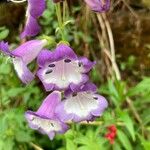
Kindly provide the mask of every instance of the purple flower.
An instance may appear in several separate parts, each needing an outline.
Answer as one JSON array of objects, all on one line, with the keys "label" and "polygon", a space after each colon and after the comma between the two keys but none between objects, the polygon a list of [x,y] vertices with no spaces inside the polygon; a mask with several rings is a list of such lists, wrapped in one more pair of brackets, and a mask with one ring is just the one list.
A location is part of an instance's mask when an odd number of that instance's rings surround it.
[{"label": "purple flower", "polygon": [[86,76],[87,71],[88,73],[95,63],[90,61],[86,58],[85,57],[79,58],[77,56],[72,49],[68,46],[64,44],[59,44],[56,49],[52,52],[45,50],[41,51],[41,52],[38,57],[38,63],[40,68],[38,72],[37,73],[38,76],[42,82],[44,86],[47,91],[56,90],[62,90],[68,88],[69,85],[72,89],[73,88],[78,85],[81,85],[87,82],[89,78],[88,78],[87,74]]},{"label": "purple flower", "polygon": [[46,0],[28,0],[28,5],[26,14],[27,18],[26,24],[24,30],[21,34],[21,38],[23,38],[27,36],[33,36],[37,35],[40,31],[41,28],[40,27],[37,20],[43,13],[45,9],[46,6],[45,1]]},{"label": "purple flower", "polygon": [[52,141],[53,137],[54,139],[55,133],[64,133],[68,130],[68,126],[64,123],[59,120],[55,113],[55,109],[58,104],[60,103],[61,97],[61,93],[57,91],[55,91],[50,94],[50,96],[49,94],[43,102],[39,109],[38,108],[37,112],[27,111],[25,114],[25,116],[28,122],[30,127],[33,129],[37,130],[41,133],[43,134],[47,134]]},{"label": "purple flower", "polygon": [[110,6],[110,0],[85,0],[85,1],[90,8],[94,11],[99,12],[103,12],[109,10]]},{"label": "purple flower", "polygon": [[56,112],[62,121],[67,121],[71,120],[77,122],[83,121],[85,120],[89,121],[93,121],[94,118],[102,115],[103,111],[107,108],[108,104],[105,98],[100,95],[96,94],[96,87],[94,84],[90,83],[86,83],[86,84],[82,86],[79,88],[74,89],[73,91],[69,89],[65,92],[65,100],[64,100],[57,106],[56,111]]},{"label": "purple flower", "polygon": [[9,50],[9,44],[2,41],[1,43],[0,41],[0,50],[5,54],[11,57],[12,57],[13,64],[16,72],[18,76],[21,80],[22,82],[26,84],[32,81],[34,77],[34,76],[31,72],[27,67],[27,65],[35,59],[39,53],[47,43],[47,41],[45,40],[32,40],[23,44],[14,50],[12,51]]}]

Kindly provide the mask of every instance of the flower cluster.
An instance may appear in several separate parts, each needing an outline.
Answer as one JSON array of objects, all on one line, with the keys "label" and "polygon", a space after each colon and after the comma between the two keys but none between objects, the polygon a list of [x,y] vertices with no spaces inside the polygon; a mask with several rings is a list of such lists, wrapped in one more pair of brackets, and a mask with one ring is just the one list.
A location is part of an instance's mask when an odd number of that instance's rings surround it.
[{"label": "flower cluster", "polygon": [[[78,122],[83,121],[93,121],[97,117],[101,116],[105,109],[107,108],[108,104],[105,98],[97,93],[97,89],[95,85],[89,81],[88,73],[94,66],[96,62],[92,62],[85,57],[78,57],[70,46],[62,42],[58,44],[54,50],[49,50],[45,48],[49,42],[45,39],[41,40],[31,40],[24,43],[14,50],[10,50],[8,43],[4,41],[0,42],[0,51],[6,55],[11,57],[15,70],[17,74],[20,79],[24,84],[28,84],[34,79],[35,75],[40,79],[46,91],[51,92],[44,100],[39,109],[35,112],[28,110],[25,114],[28,123],[31,128],[37,130],[43,134],[47,134],[52,141],[56,133],[65,133],[68,129],[68,121]],[[37,22],[37,18],[42,15],[45,8],[45,0],[28,0],[27,17],[26,27],[20,37],[33,36],[39,32],[40,28]],[[93,1],[85,0],[95,11],[101,11],[105,10],[108,6],[99,9],[95,7],[101,1],[97,0]],[[28,66],[35,58],[37,61],[38,69],[32,73],[29,69]],[[54,0],[54,2],[58,2],[61,0]]]},{"label": "flower cluster", "polygon": [[28,69],[27,65],[31,62],[37,57],[37,63],[39,67],[36,74],[42,82],[44,86],[46,91],[54,91],[47,96],[40,107],[37,112],[27,111],[26,114],[26,118],[31,128],[38,130],[42,133],[48,135],[52,140],[56,132],[63,133],[68,129],[67,122],[70,121],[78,122],[83,121],[92,121],[95,117],[101,116],[108,104],[104,97],[101,96],[96,93],[96,86],[92,83],[90,83],[87,73],[91,70],[95,63],[90,61],[84,57],[78,57],[74,52],[68,45],[62,44],[58,45],[55,50],[51,51],[43,47],[47,44],[47,40],[32,40],[23,44],[11,52],[7,43],[3,42],[0,43],[0,48],[3,53],[12,57],[13,64],[18,76],[22,82],[26,84],[32,81],[35,75]]}]

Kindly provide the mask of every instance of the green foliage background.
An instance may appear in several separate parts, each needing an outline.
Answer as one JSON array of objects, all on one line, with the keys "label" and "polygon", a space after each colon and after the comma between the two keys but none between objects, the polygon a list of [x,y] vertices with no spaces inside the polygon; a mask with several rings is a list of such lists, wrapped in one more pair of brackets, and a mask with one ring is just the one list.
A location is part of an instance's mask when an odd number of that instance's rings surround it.
[{"label": "green foliage background", "polygon": [[[93,124],[91,123],[72,124],[70,129],[65,135],[57,135],[53,141],[50,141],[46,135],[42,135],[37,132],[30,129],[27,124],[24,117],[24,113],[27,109],[36,110],[40,105],[43,99],[49,93],[45,93],[41,83],[37,80],[33,81],[30,85],[25,86],[17,79],[10,60],[2,55],[0,57],[0,150],[33,150],[31,149],[40,150],[113,150],[150,150],[150,111],[149,107],[150,101],[150,77],[143,76],[140,80],[131,86],[127,80],[118,81],[110,77],[106,82],[102,82],[102,78],[99,74],[96,68],[93,69],[90,75],[94,83],[98,85],[98,92],[106,96],[109,103],[109,107],[101,118],[98,118]],[[94,47],[93,41],[94,41],[92,34],[87,37],[82,29],[74,25],[76,17],[76,15],[71,15],[65,23],[66,30],[65,35],[67,39],[71,44],[79,55],[83,54],[80,44],[83,41]],[[54,5],[48,0],[48,7],[40,21],[43,27],[42,29],[42,33],[52,37],[58,42],[60,38],[59,30],[56,18]],[[113,145],[110,144],[104,137],[107,132],[107,126],[112,124],[116,125],[117,129],[117,136]],[[134,62],[134,58],[129,59],[129,61],[121,62],[120,68],[123,70],[127,67],[131,69]],[[6,39],[10,30],[5,27],[0,27],[0,40]],[[74,14],[78,13],[82,8],[78,6],[74,6],[72,9]],[[17,41],[10,46],[15,47],[17,43],[18,45],[19,39],[17,35],[14,40]],[[89,21],[89,30],[91,25]]]}]

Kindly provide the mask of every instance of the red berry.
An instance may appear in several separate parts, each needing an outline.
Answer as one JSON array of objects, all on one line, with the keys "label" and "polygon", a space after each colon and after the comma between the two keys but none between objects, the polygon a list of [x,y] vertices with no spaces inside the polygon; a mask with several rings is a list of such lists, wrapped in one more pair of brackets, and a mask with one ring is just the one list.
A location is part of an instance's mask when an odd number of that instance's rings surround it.
[{"label": "red berry", "polygon": [[116,130],[117,130],[115,125],[112,125],[108,127],[109,131],[116,132]]}]

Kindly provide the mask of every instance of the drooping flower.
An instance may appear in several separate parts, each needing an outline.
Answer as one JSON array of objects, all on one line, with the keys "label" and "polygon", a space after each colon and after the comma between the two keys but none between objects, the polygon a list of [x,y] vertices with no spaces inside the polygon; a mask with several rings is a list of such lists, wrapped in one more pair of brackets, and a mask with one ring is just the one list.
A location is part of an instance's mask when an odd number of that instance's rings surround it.
[{"label": "drooping flower", "polygon": [[110,0],[85,0],[85,1],[87,4],[93,11],[100,12],[108,11],[110,7]]},{"label": "drooping flower", "polygon": [[41,28],[40,27],[37,20],[43,13],[45,9],[46,5],[45,2],[46,4],[45,0],[28,0],[28,5],[26,13],[26,17],[27,17],[25,26],[23,32],[21,34],[21,38],[23,38],[27,36],[33,36],[37,35],[40,31]]},{"label": "drooping flower", "polygon": [[21,80],[22,82],[26,84],[32,81],[34,77],[33,73],[27,68],[27,65],[33,61],[37,56],[39,53],[47,43],[47,40],[32,40],[23,44],[14,50],[12,51],[9,50],[9,44],[2,41],[1,43],[0,41],[0,50],[5,54],[11,57],[12,57],[12,61],[16,72],[18,76]]},{"label": "drooping flower", "polygon": [[72,89],[73,88],[77,85],[82,85],[82,84],[87,82],[89,78],[88,77],[86,73],[90,71],[90,69],[94,66],[95,62],[92,62],[88,60],[88,59],[84,57],[78,58],[77,56],[72,49],[68,46],[64,44],[59,44],[56,49],[52,52],[45,50],[41,51],[41,52],[38,57],[38,63],[40,68],[37,74],[40,79],[43,83],[44,86],[47,91],[50,91],[56,89],[62,90],[68,88],[69,85]]},{"label": "drooping flower", "polygon": [[68,126],[64,123],[60,121],[55,113],[55,109],[58,104],[60,103],[61,97],[61,93],[57,91],[55,91],[50,94],[50,96],[49,94],[43,102],[39,109],[36,112],[28,111],[25,113],[25,116],[28,122],[30,127],[33,129],[37,130],[41,133],[43,134],[47,134],[51,140],[53,139],[56,133],[64,133],[68,130]]},{"label": "drooping flower", "polygon": [[112,126],[108,126],[108,128],[109,132],[105,135],[106,139],[108,139],[110,143],[110,144],[114,144],[114,141],[117,135],[117,129],[115,125],[110,125]]},{"label": "drooping flower", "polygon": [[90,83],[86,83],[86,84],[82,86],[79,88],[74,89],[74,91],[73,91],[70,89],[66,90],[65,95],[65,99],[57,106],[56,111],[62,121],[71,121],[71,120],[76,122],[85,121],[93,121],[93,118],[97,117],[102,115],[103,111],[107,108],[108,104],[106,100],[103,96],[96,94],[96,87],[94,84]]}]

